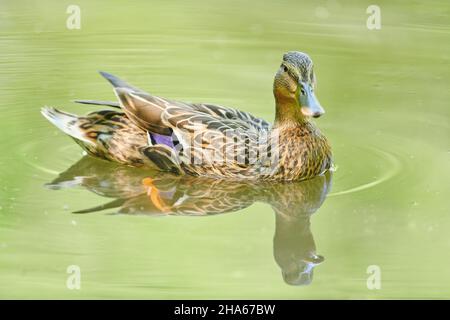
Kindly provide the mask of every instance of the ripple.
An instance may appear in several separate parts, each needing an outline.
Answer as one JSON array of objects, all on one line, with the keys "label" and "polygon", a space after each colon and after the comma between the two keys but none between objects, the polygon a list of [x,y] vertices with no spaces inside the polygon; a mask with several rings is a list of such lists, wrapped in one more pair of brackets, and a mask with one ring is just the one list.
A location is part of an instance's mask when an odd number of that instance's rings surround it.
[{"label": "ripple", "polygon": [[[394,155],[384,150],[374,147],[356,147],[359,149],[370,153],[370,157],[369,161],[365,162],[365,169],[369,171],[375,169],[377,165],[383,169],[376,174],[380,175],[373,179],[369,179],[365,181],[358,182],[356,185],[345,187],[341,190],[335,192],[331,192],[328,196],[329,197],[345,195],[358,192],[372,188],[388,181],[400,173],[402,169],[402,162]],[[340,183],[335,181],[335,185],[340,185]],[[358,156],[353,154],[355,158],[359,158]],[[352,177],[352,181],[354,181],[354,177]]]},{"label": "ripple", "polygon": [[40,140],[29,141],[25,144],[22,144],[18,150],[24,163],[39,172],[51,175],[58,175],[62,170],[66,169],[67,165],[78,159],[72,156],[77,154],[77,150],[79,150],[79,155],[81,158],[82,151],[79,146],[69,140],[68,139],[67,144],[60,145],[50,151],[49,152],[51,159],[45,159],[45,162],[36,156],[42,149],[46,150],[48,147],[48,142],[44,139],[38,139]]}]

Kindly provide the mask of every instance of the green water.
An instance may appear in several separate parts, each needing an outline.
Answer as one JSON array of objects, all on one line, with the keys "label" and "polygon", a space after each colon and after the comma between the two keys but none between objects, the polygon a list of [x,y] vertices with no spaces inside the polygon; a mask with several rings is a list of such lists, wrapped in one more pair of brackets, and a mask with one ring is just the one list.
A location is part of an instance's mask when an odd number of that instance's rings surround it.
[{"label": "green water", "polygon": [[[277,298],[298,299],[325,298],[450,298],[450,226],[448,189],[449,171],[450,2],[446,1],[376,1],[381,9],[381,30],[366,29],[367,8],[373,1],[285,1],[273,2],[159,1],[133,2],[76,0],[81,9],[81,30],[66,29],[67,7],[71,2],[2,0],[0,10],[0,298]],[[207,102],[233,106],[270,120],[274,117],[272,81],[284,51],[297,50],[309,53],[314,61],[318,83],[317,96],[328,113],[316,121],[332,144],[337,169],[332,176],[293,185],[234,185],[205,181],[179,180],[155,173],[132,170],[84,158],[80,148],[38,114],[41,107],[49,104],[81,115],[96,108],[71,104],[71,99],[113,99],[112,89],[95,71],[105,69],[154,94],[181,100]],[[192,205],[188,209],[157,215],[140,180],[151,175],[164,196]],[[81,268],[81,290],[69,290],[66,285],[70,265]],[[381,272],[381,289],[368,290],[368,266],[377,265]],[[71,213],[112,202],[117,207],[84,214]]]}]

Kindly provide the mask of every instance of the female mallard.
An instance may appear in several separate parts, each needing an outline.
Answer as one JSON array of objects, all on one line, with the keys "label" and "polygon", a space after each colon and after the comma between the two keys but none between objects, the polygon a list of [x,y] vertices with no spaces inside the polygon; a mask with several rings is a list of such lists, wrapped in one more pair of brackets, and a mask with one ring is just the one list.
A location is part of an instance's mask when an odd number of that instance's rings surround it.
[{"label": "female mallard", "polygon": [[273,89],[276,105],[275,121],[273,125],[246,112],[211,104],[190,104],[166,99],[151,95],[107,73],[100,72],[113,86],[120,103],[88,100],[76,101],[84,104],[105,105],[121,109],[125,112],[103,110],[80,117],[47,107],[42,110],[42,114],[51,122],[71,137],[91,155],[105,159],[133,166],[156,168],[178,174],[189,174],[222,178],[280,180],[305,180],[321,174],[328,170],[332,164],[330,147],[327,140],[310,120],[311,117],[320,117],[324,112],[314,94],[316,79],[313,70],[313,64],[308,55],[298,52],[289,52],[284,54],[282,63],[275,76]]}]

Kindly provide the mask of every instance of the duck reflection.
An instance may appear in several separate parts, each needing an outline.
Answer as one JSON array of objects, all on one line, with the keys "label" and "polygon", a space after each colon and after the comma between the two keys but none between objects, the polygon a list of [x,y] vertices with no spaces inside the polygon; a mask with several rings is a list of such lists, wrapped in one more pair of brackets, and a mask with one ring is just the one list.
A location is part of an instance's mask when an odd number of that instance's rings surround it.
[{"label": "duck reflection", "polygon": [[317,254],[314,239],[310,229],[310,217],[322,205],[331,186],[331,172],[310,180],[300,182],[278,183],[218,180],[209,178],[189,176],[176,176],[167,173],[146,171],[122,166],[85,156],[46,186],[52,189],[60,189],[81,186],[103,197],[112,198],[110,202],[94,207],[80,210],[73,213],[89,213],[107,210],[120,214],[161,215],[205,216],[238,211],[257,202],[269,203],[275,212],[276,222],[273,248],[275,261],[280,267],[284,281],[291,285],[307,285],[311,283],[314,268],[325,259]]}]

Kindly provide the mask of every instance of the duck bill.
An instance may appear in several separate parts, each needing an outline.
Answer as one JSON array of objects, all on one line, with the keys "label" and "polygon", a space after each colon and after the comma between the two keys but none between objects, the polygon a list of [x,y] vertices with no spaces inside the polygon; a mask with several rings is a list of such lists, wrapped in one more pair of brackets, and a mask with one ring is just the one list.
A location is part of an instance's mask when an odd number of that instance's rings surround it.
[{"label": "duck bill", "polygon": [[300,94],[299,101],[300,101],[301,111],[303,115],[311,117],[317,118],[324,114],[325,112],[321,105],[320,104],[314,93],[309,85],[305,85],[304,87],[305,91],[305,94]]}]

